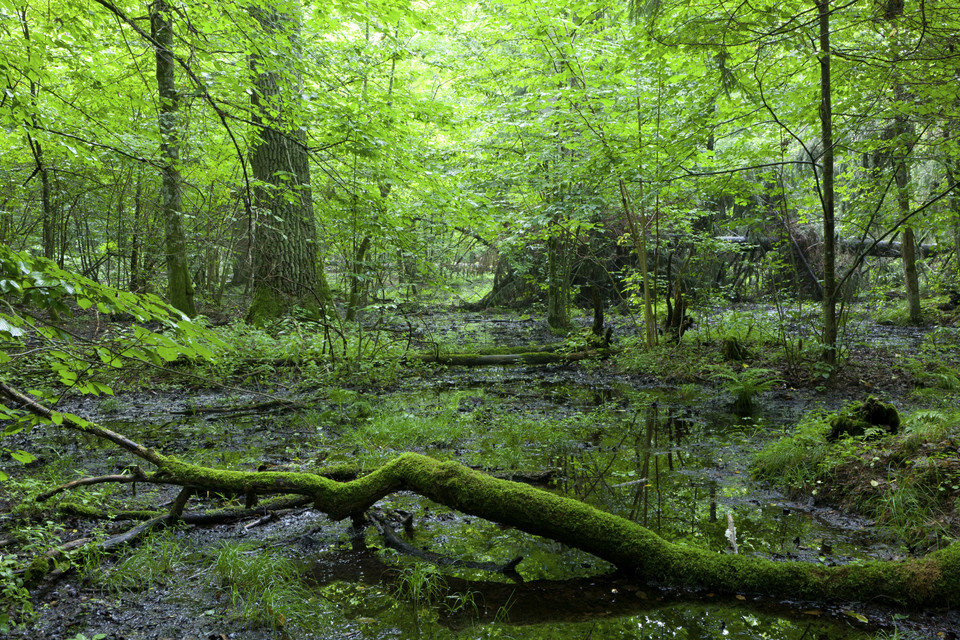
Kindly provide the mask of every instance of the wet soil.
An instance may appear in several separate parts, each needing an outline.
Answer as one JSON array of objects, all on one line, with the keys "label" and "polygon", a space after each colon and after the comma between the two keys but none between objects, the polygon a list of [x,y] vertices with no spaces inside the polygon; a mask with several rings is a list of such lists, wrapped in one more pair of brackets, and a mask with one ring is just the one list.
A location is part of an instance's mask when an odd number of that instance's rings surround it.
[{"label": "wet soil", "polygon": [[[93,398],[76,399],[65,409],[111,426],[152,447],[209,465],[253,470],[263,463],[297,471],[368,456],[378,447],[385,457],[402,448],[450,457],[501,475],[522,477],[548,471],[548,487],[636,520],[667,537],[730,552],[725,534],[727,512],[736,520],[741,553],[832,564],[864,558],[896,559],[906,553],[902,545],[864,519],[810,499],[794,500],[748,479],[749,454],[762,443],[786,434],[805,412],[816,407],[831,410],[870,391],[909,405],[914,381],[901,373],[900,356],[918,351],[926,331],[870,327],[849,354],[858,360],[831,389],[781,387],[764,395],[761,412],[747,420],[733,417],[718,391],[705,380],[693,390],[660,383],[648,375],[622,373],[610,362],[518,367],[426,368],[389,389],[358,389],[352,403],[329,401],[299,413],[276,411],[241,416],[189,415],[197,407],[233,406],[260,401],[258,394],[214,391],[126,392],[114,404]],[[523,625],[506,633],[515,637],[660,637],[656,631],[685,629],[689,637],[868,638],[897,629],[902,637],[946,637],[960,627],[956,612],[911,613],[906,619],[880,606],[769,602],[758,596],[721,597],[707,593],[681,593],[618,575],[590,556],[439,508],[412,496],[398,494],[377,507],[414,515],[413,543],[445,555],[503,562],[522,554],[521,583],[479,572],[451,571],[445,580],[446,593],[470,594],[476,604],[465,613],[434,610],[437,637],[494,637],[500,624]],[[226,542],[253,541],[298,559],[329,609],[330,627],[288,630],[293,638],[388,638],[421,635],[421,623],[397,608],[396,578],[406,565],[388,552],[372,526],[358,540],[348,523],[336,523],[310,509],[301,509],[276,521],[248,529],[248,523],[177,529],[175,539],[200,554]],[[239,617],[206,559],[174,568],[167,579],[118,592],[72,573],[33,594],[39,614],[35,623],[10,637],[72,638],[79,633],[116,638],[284,638],[281,630],[252,626]],[[462,313],[455,327],[428,326],[434,341],[466,348],[482,344],[540,344],[557,340],[536,318]],[[440,415],[463,427],[464,436],[425,437],[384,444],[350,436],[368,429],[373,417],[351,409],[360,399],[376,408],[405,406],[411,420]],[[134,461],[105,448],[38,428],[28,437],[45,462],[63,461],[88,475],[113,472]],[[151,507],[171,502],[174,488],[143,491],[129,502]],[[10,514],[14,505],[0,501],[0,530],[7,534],[29,524]],[[63,541],[89,533],[93,523],[69,519],[62,529]],[[567,435],[544,443],[527,431],[544,422]],[[518,427],[491,440],[482,434],[507,422]],[[511,437],[520,441],[509,457],[490,450],[509,446]],[[104,557],[102,571],[108,573],[118,560]],[[129,523],[106,523],[107,531],[123,530]],[[212,496],[193,508],[221,504]],[[30,554],[11,544],[4,552]],[[630,332],[630,323],[622,320],[620,334]],[[10,468],[21,477],[31,470]]]}]

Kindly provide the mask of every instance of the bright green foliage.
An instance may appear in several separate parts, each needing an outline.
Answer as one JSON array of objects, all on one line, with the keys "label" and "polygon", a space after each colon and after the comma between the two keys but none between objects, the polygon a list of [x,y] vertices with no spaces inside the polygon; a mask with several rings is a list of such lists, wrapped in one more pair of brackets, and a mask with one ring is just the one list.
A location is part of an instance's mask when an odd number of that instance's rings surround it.
[{"label": "bright green foliage", "polygon": [[14,573],[20,567],[15,557],[0,555],[0,633],[8,633],[13,626],[25,623],[35,614],[29,592],[24,585],[24,578]]},{"label": "bright green foliage", "polygon": [[[43,398],[54,398],[65,392],[99,395],[114,393],[102,373],[113,372],[131,362],[157,367],[180,358],[192,360],[213,360],[214,351],[226,346],[202,325],[191,321],[178,311],[155,296],[135,294],[108,287],[65,271],[49,260],[14,251],[0,244],[0,299],[6,304],[0,314],[0,361],[3,365],[0,382],[13,383],[21,367],[27,363],[38,364],[51,374],[55,382],[46,390],[37,390],[33,394]],[[107,325],[111,316],[131,318],[134,322],[128,330],[116,326],[106,340],[92,340],[70,330],[70,319],[91,314]],[[0,416],[9,419],[2,435],[12,435],[43,419],[0,404]],[[13,458],[25,463],[34,459],[30,453],[12,450]],[[63,420],[62,415],[55,412],[52,419],[55,424]]]},{"label": "bright green foliage", "polygon": [[[497,257],[547,297],[550,323],[561,329],[578,286],[642,281],[633,252],[650,249],[654,305],[682,280],[702,292],[722,283],[728,245],[715,238],[751,234],[779,240],[780,266],[749,266],[746,280],[731,283],[764,296],[785,288],[814,294],[822,277],[815,234],[822,218],[819,125],[819,68],[815,6],[809,3],[595,2],[460,3],[350,2],[321,6],[232,1],[177,4],[173,53],[181,102],[179,163],[186,188],[181,212],[199,303],[215,307],[248,294],[229,286],[249,283],[251,229],[284,228],[257,205],[254,192],[295,200],[302,192],[284,173],[256,182],[248,162],[264,120],[300,141],[309,152],[317,263],[330,268],[330,286],[341,293],[350,320],[381,313],[394,301],[443,287],[466,265],[492,266]],[[56,11],[3,0],[0,51],[5,97],[0,108],[0,184],[10,199],[0,212],[0,243],[51,253],[60,265],[126,289],[159,288],[162,231],[156,201],[160,190],[158,104],[148,35],[137,20],[143,6],[128,0],[56,3]],[[909,200],[919,212],[907,220],[927,242],[954,243],[960,236],[960,202],[944,190],[960,175],[960,146],[954,133],[959,101],[950,54],[957,18],[948,4],[936,2],[895,11],[882,4],[836,6],[832,16],[833,78],[839,236],[891,239],[905,220],[889,177],[893,159],[910,164]],[[271,59],[280,91],[251,113],[251,59]],[[257,11],[275,8],[303,18],[296,34],[261,29]],[[842,291],[854,290],[860,272],[856,258],[837,273]],[[790,249],[798,239],[807,251],[808,266],[793,264]],[[891,122],[907,122],[915,135],[892,131]],[[40,175],[47,175],[47,195],[41,198]],[[316,298],[329,300],[321,279]],[[883,278],[899,287],[897,273]]]}]

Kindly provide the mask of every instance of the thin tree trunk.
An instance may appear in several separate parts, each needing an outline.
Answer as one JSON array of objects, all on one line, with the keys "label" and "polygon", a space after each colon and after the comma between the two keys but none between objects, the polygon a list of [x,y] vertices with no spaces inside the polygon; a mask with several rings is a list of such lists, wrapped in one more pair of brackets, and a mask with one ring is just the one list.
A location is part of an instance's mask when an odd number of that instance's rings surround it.
[{"label": "thin tree trunk", "polygon": [[646,341],[646,347],[654,347],[657,343],[656,321],[653,309],[648,263],[646,218],[644,214],[638,222],[632,210],[624,182],[620,180],[619,185],[625,216],[633,239],[634,245],[640,260],[640,264],[644,302],[644,318]]},{"label": "thin tree trunk", "polygon": [[[955,189],[951,194],[949,200],[949,207],[952,214],[952,230],[954,250],[954,278],[955,282],[960,283],[960,191]],[[957,183],[957,179],[960,174],[960,162],[948,157],[946,161],[946,176],[948,185],[953,185]],[[949,132],[947,136],[949,139]]]},{"label": "thin tree trunk", "polygon": [[139,292],[145,289],[145,283],[142,275],[140,254],[142,238],[141,233],[143,217],[142,194],[142,177],[138,170],[134,199],[134,216],[131,237],[129,271],[129,289],[134,292]]},{"label": "thin tree trunk", "polygon": [[569,304],[569,270],[567,262],[568,258],[564,240],[559,233],[550,237],[547,242],[548,260],[548,326],[553,329],[564,330],[570,327]]},{"label": "thin tree trunk", "polygon": [[[901,218],[906,219],[910,214],[910,198],[909,191],[910,173],[908,158],[913,149],[915,132],[914,128],[905,115],[899,114],[895,116],[894,127],[895,137],[893,141],[894,148],[893,167],[897,190],[898,211]],[[904,273],[905,291],[909,309],[909,317],[911,324],[922,324],[922,316],[916,258],[914,230],[911,224],[906,224],[903,231],[902,261]],[[885,16],[888,20],[893,21],[903,14],[903,0],[888,0]],[[894,98],[898,101],[905,101],[908,97],[903,83],[897,80],[894,89]],[[896,67],[899,57],[899,50],[893,60],[894,75],[897,75]]]},{"label": "thin tree trunk", "polygon": [[349,278],[350,284],[350,290],[345,319],[349,322],[356,320],[360,304],[361,295],[364,288],[365,269],[365,260],[366,254],[370,247],[371,237],[367,234],[363,239],[360,245],[356,250]]},{"label": "thin tree trunk", "polygon": [[165,250],[169,300],[172,305],[190,317],[197,315],[194,299],[194,290],[190,277],[186,246],[186,238],[181,219],[182,196],[181,187],[182,179],[179,167],[179,95],[176,88],[174,59],[172,51],[173,41],[173,27],[170,15],[170,7],[165,0],[156,0],[150,5],[151,34],[156,46],[156,74],[159,92],[159,124],[161,139],[161,152],[165,163],[162,169],[161,210],[164,222]]},{"label": "thin tree trunk", "polygon": [[[56,235],[57,221],[51,202],[49,173],[48,168],[44,160],[43,151],[41,142],[33,137],[27,125],[27,140],[35,161],[36,169],[41,181],[41,204],[42,208],[41,221],[42,249],[44,257],[52,260],[56,260]],[[32,45],[29,25],[27,19],[27,6],[20,10],[19,17],[22,31],[26,45],[28,58],[32,56]],[[30,85],[30,95],[36,109],[40,86],[31,78]],[[35,112],[30,119],[33,129],[39,128],[40,122]]]},{"label": "thin tree trunk", "polygon": [[833,368],[837,363],[837,341],[838,337],[837,294],[835,266],[835,219],[834,164],[831,82],[830,29],[830,0],[816,0],[819,11],[819,59],[821,72],[820,83],[821,94],[820,113],[823,150],[821,177],[821,198],[823,214],[823,300],[822,361]]},{"label": "thin tree trunk", "polygon": [[40,141],[35,139],[28,132],[27,136],[28,142],[31,149],[39,175],[41,184],[41,201],[42,211],[41,226],[43,254],[47,259],[56,260],[56,232],[57,227],[56,216],[52,206],[49,171],[45,163],[42,148]]}]

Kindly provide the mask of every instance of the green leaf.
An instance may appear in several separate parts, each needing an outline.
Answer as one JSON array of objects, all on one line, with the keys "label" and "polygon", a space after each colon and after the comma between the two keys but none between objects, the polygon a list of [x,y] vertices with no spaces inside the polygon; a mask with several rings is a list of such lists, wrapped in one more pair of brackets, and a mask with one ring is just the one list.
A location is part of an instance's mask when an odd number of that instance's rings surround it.
[{"label": "green leaf", "polygon": [[868,618],[864,615],[858,612],[851,610],[844,610],[843,613],[848,616],[857,620],[863,623],[867,623],[869,622]]},{"label": "green leaf", "polygon": [[12,458],[23,464],[27,464],[33,462],[37,457],[33,455],[28,452],[21,450],[11,451],[10,454]]},{"label": "green leaf", "polygon": [[74,414],[64,412],[62,416],[68,419],[77,426],[84,427],[90,426],[90,422]]},{"label": "green leaf", "polygon": [[180,354],[180,350],[178,347],[160,346],[156,348],[156,352],[160,357],[169,362],[176,361]]},{"label": "green leaf", "polygon": [[0,333],[4,333],[13,338],[21,337],[24,333],[21,329],[13,325],[9,322],[3,317],[0,317]]}]

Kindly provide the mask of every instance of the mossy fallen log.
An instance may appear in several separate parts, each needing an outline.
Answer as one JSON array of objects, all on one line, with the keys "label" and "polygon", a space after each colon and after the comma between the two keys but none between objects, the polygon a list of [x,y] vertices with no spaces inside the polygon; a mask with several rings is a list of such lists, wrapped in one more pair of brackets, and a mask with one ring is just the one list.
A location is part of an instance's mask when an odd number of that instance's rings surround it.
[{"label": "mossy fallen log", "polygon": [[188,485],[211,489],[271,493],[299,493],[313,497],[315,508],[339,520],[364,511],[383,498],[399,490],[411,491],[459,511],[500,523],[586,551],[644,579],[658,583],[732,593],[754,593],[815,601],[868,601],[908,607],[950,607],[960,605],[960,543],[921,558],[892,562],[875,561],[852,565],[830,567],[812,563],[774,561],[758,557],[720,554],[702,549],[670,543],[644,527],[581,502],[529,486],[491,477],[454,462],[442,462],[419,454],[405,453],[361,478],[343,484],[317,475],[294,472],[247,472],[214,470],[167,459],[152,479],[157,482]]},{"label": "mossy fallen log", "polygon": [[[381,499],[397,491],[411,491],[445,506],[586,551],[650,582],[729,593],[754,593],[775,597],[819,601],[863,601],[909,608],[950,607],[960,606],[960,542],[923,557],[896,561],[872,561],[836,567],[804,562],[780,562],[754,556],[723,554],[670,542],[638,524],[573,499],[530,486],[496,478],[451,461],[440,461],[415,453],[404,453],[365,476],[344,483],[305,472],[250,472],[213,469],[186,463],[142,446],[98,425],[57,414],[55,420],[67,427],[105,439],[156,465],[157,471],[146,474],[146,482],[246,494],[296,494],[310,497],[316,509],[336,520],[359,516]],[[53,419],[53,412],[0,382],[0,394],[18,400],[39,415]]]},{"label": "mossy fallen log", "polygon": [[523,364],[534,365],[567,363],[601,356],[606,354],[608,350],[594,349],[575,352],[565,352],[533,350],[519,353],[463,354],[422,354],[416,357],[422,362],[459,366],[489,366]]}]

